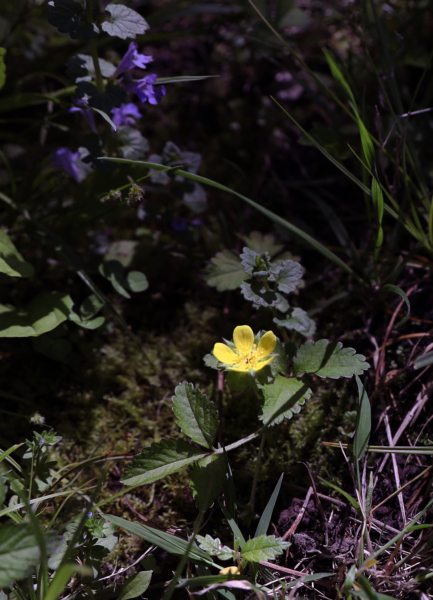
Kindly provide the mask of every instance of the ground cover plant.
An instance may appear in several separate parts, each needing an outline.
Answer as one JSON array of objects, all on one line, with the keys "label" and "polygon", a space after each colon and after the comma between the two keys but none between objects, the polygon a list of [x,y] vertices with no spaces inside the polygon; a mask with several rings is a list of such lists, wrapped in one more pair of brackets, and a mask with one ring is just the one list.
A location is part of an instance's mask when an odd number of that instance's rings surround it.
[{"label": "ground cover plant", "polygon": [[363,3],[278,0],[118,2],[5,0],[0,17],[0,280],[0,373],[0,586],[2,599],[113,598],[362,598],[425,598],[431,596],[432,417],[429,405],[433,359],[431,289],[433,214],[430,134],[432,93],[429,3],[368,1]]}]

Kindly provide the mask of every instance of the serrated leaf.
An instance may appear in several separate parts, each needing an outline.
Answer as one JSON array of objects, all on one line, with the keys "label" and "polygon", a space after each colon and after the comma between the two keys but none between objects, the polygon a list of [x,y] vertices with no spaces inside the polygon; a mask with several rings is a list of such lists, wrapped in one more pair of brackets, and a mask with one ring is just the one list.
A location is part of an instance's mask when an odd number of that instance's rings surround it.
[{"label": "serrated leaf", "polygon": [[341,342],[337,342],[331,343],[327,340],[320,340],[317,342],[309,341],[299,348],[297,355],[294,359],[293,363],[295,375],[304,372],[314,374],[320,377],[329,377],[335,379],[342,377],[350,377],[354,375],[360,375],[370,367],[363,355],[356,354],[356,351],[352,348],[343,348]]},{"label": "serrated leaf", "polygon": [[309,388],[303,381],[296,378],[287,378],[277,373],[274,383],[262,386],[260,388],[265,400],[262,409],[262,413],[259,418],[266,424],[275,424],[279,423],[285,418],[289,419],[295,414],[299,413],[305,401],[310,398],[312,392]]},{"label": "serrated leaf", "polygon": [[267,291],[264,287],[261,282],[255,281],[244,281],[241,285],[241,292],[245,299],[252,302],[257,306],[270,307],[276,306],[279,302],[279,300],[275,292],[271,291]]},{"label": "serrated leaf", "polygon": [[268,277],[272,274],[271,268],[270,255],[266,252],[261,255],[245,246],[241,255],[240,256],[242,265],[245,273],[251,277]]},{"label": "serrated leaf", "polygon": [[135,39],[136,35],[140,35],[145,33],[149,29],[149,25],[143,17],[135,11],[121,4],[109,4],[105,10],[110,13],[111,17],[110,21],[105,21],[101,26],[102,28],[108,35],[118,37],[122,39],[130,38]]},{"label": "serrated leaf", "polygon": [[258,562],[262,560],[267,561],[275,559],[275,557],[283,553],[290,545],[290,543],[284,541],[280,538],[276,538],[273,536],[262,535],[262,536],[248,540],[241,550],[241,557],[250,562]]},{"label": "serrated leaf", "polygon": [[212,287],[216,287],[218,291],[232,290],[240,287],[241,283],[248,278],[244,271],[239,256],[226,249],[221,252],[211,259],[211,263],[208,267],[205,279],[208,285]]},{"label": "serrated leaf", "polygon": [[50,0],[48,8],[48,22],[55,27],[62,33],[68,33],[72,39],[80,39],[89,40],[97,37],[99,33],[99,29],[92,23],[85,22],[81,21],[84,11],[82,5],[72,0]]},{"label": "serrated leaf", "polygon": [[20,277],[31,277],[34,272],[32,265],[23,259],[23,258],[16,248],[12,241],[6,232],[0,229],[0,273],[3,273],[9,276]]},{"label": "serrated leaf", "polygon": [[134,457],[133,461],[129,464],[121,481],[127,485],[142,485],[159,480],[175,472],[180,470],[193,462],[205,457],[208,453],[203,451],[180,439],[167,439],[142,449],[140,454]]},{"label": "serrated leaf", "polygon": [[207,448],[211,448],[214,442],[219,423],[218,414],[213,404],[209,399],[190,383],[183,382],[175,388],[175,395],[172,397],[174,406],[173,411],[177,419],[177,423],[184,433],[190,437],[195,442]]},{"label": "serrated leaf", "polygon": [[121,591],[120,595],[118,596],[118,600],[129,600],[135,598],[142,595],[147,589],[150,583],[152,575],[152,571],[143,571],[135,574],[127,580]]},{"label": "serrated leaf", "polygon": [[107,86],[106,90],[104,92],[100,92],[93,84],[87,81],[81,81],[77,84],[76,91],[78,98],[83,99],[91,107],[96,108],[108,114],[113,108],[118,108],[126,101],[126,92],[121,87],[112,84]]},{"label": "serrated leaf", "polygon": [[208,534],[204,537],[200,535],[195,536],[200,548],[212,556],[218,556],[219,559],[224,560],[230,560],[235,555],[235,551],[226,546],[222,545],[222,544],[219,538],[214,539]]},{"label": "serrated leaf", "polygon": [[149,150],[149,144],[146,138],[143,137],[139,130],[129,127],[121,127],[118,132],[119,146],[119,151],[124,158],[134,160],[139,159],[145,156]]},{"label": "serrated leaf", "polygon": [[198,464],[194,464],[190,472],[191,481],[190,486],[192,488],[195,501],[197,508],[203,512],[209,509],[222,492],[226,479],[226,465],[224,455],[220,455],[214,456],[201,460]]},{"label": "serrated leaf", "polygon": [[278,290],[287,294],[293,292],[298,286],[302,278],[303,273],[301,265],[299,263],[289,260],[281,260],[272,265],[276,268],[276,272],[270,277],[270,281],[276,281],[278,288]]},{"label": "serrated leaf", "polygon": [[303,310],[297,307],[295,308],[291,308],[289,313],[282,319],[274,318],[273,320],[276,324],[289,330],[293,330],[297,331],[303,335],[308,336],[313,335],[315,331],[315,322],[309,318],[307,313]]},{"label": "serrated leaf", "polygon": [[72,310],[73,302],[69,295],[58,292],[49,292],[35,297],[24,309],[19,309],[9,305],[0,305],[0,337],[26,337],[40,335],[54,329],[67,319]]},{"label": "serrated leaf", "polygon": [[130,271],[126,277],[125,281],[129,290],[135,293],[139,293],[148,289],[149,285],[147,278],[145,274],[139,271]]},{"label": "serrated leaf", "polygon": [[0,48],[0,90],[2,89],[6,81],[6,69],[5,62],[4,58],[6,53],[6,49],[4,48]]},{"label": "serrated leaf", "polygon": [[[40,560],[40,547],[31,525],[22,523],[18,525],[8,523],[0,526],[0,588],[11,587],[14,581],[18,581],[23,578],[30,572],[32,568],[38,565]],[[59,543],[59,537],[53,534],[49,533],[44,536],[48,552],[51,553]]]},{"label": "serrated leaf", "polygon": [[268,253],[271,258],[276,255],[282,250],[284,246],[275,242],[275,238],[273,234],[263,234],[257,231],[253,231],[247,236],[239,236],[249,248],[259,254]]}]

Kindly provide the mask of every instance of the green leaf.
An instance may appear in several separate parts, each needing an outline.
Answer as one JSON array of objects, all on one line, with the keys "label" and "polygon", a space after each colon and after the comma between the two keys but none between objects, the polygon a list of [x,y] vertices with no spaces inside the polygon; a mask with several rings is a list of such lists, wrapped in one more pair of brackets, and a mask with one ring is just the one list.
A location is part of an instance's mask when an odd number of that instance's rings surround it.
[{"label": "green leaf", "polygon": [[321,477],[319,475],[318,479],[324,484],[330,487],[338,492],[344,496],[361,516],[361,512],[359,503],[352,497],[347,493],[339,487],[325,480]]},{"label": "green leaf", "polygon": [[91,319],[85,320],[81,319],[79,315],[73,312],[69,316],[69,320],[75,323],[79,326],[85,329],[91,330],[95,330],[101,326],[105,323],[105,317],[101,316]]},{"label": "green leaf", "polygon": [[289,330],[294,330],[307,337],[314,334],[316,328],[315,323],[304,310],[297,308],[290,308],[290,312],[282,319],[274,318],[273,320],[276,324]]},{"label": "green leaf", "polygon": [[175,388],[175,394],[172,399],[174,406],[173,411],[177,419],[177,423],[184,433],[192,439],[192,441],[210,449],[214,442],[219,423],[218,417],[218,413],[213,404],[209,399],[190,383],[183,382]]},{"label": "green leaf", "polygon": [[153,571],[143,571],[135,574],[128,579],[123,587],[121,592],[117,600],[129,600],[135,598],[142,595],[147,589],[150,583]]},{"label": "green leaf", "polygon": [[285,348],[277,337],[277,342],[274,350],[272,354],[276,355],[270,364],[271,371],[274,376],[278,373],[285,375],[287,374],[288,364],[288,358],[285,352]]},{"label": "green leaf", "polygon": [[356,375],[359,397],[359,404],[357,414],[356,431],[353,443],[353,453],[356,460],[360,460],[365,453],[367,448],[371,431],[371,408],[369,399],[364,386],[358,376]]},{"label": "green leaf", "polygon": [[99,311],[103,308],[104,304],[94,293],[84,300],[80,307],[80,315],[84,321],[91,319],[96,316]]},{"label": "green leaf", "polygon": [[[39,544],[30,524],[21,524],[17,525],[10,523],[0,526],[0,588],[11,587],[14,581],[18,581],[31,572],[31,569],[39,564],[41,554]],[[52,552],[59,542],[59,537],[49,532],[45,536],[45,540],[48,552]]]},{"label": "green leaf", "polygon": [[264,535],[248,540],[241,550],[241,557],[250,562],[258,562],[262,560],[267,561],[275,559],[275,557],[283,553],[290,545],[290,543],[284,541],[280,538],[275,538],[275,536],[269,536]]},{"label": "green leaf", "polygon": [[154,85],[159,85],[172,83],[176,83],[191,82],[204,80],[206,79],[219,77],[219,75],[195,76],[184,75],[186,76],[162,77],[158,77],[155,81]]},{"label": "green leaf", "polygon": [[116,260],[109,260],[104,262],[99,265],[99,272],[106,278],[110,281],[113,286],[115,290],[123,296],[129,299],[131,298],[130,294],[125,290],[122,284],[124,275],[124,268],[120,261]]},{"label": "green leaf", "polygon": [[34,270],[30,263],[24,260],[9,237],[6,232],[0,229],[0,273],[3,273],[9,276],[20,277],[32,277]]},{"label": "green leaf", "polygon": [[410,303],[408,298],[404,291],[399,287],[395,285],[391,284],[387,284],[382,287],[382,291],[386,294],[388,291],[392,291],[396,293],[402,297],[406,304],[407,308],[407,313],[404,318],[393,327],[398,328],[406,323],[410,316]]},{"label": "green leaf", "polygon": [[0,505],[3,505],[6,496],[7,490],[6,480],[4,475],[0,472]]},{"label": "green leaf", "polygon": [[288,294],[294,291],[298,286],[302,278],[303,273],[301,265],[299,263],[289,260],[280,260],[273,265],[276,269],[275,274],[270,277],[270,281],[275,281],[279,291]]},{"label": "green leaf", "polygon": [[80,39],[89,40],[97,37],[99,33],[99,29],[93,24],[80,20],[84,14],[83,8],[79,3],[72,0],[50,0],[48,8],[48,22],[55,27],[62,33],[68,33],[72,39]]},{"label": "green leaf", "polygon": [[130,271],[126,277],[125,282],[129,290],[135,293],[143,292],[148,289],[149,285],[147,278],[145,274],[139,271]]},{"label": "green leaf", "polygon": [[227,546],[223,546],[219,538],[214,539],[208,534],[204,537],[200,535],[195,536],[200,548],[207,553],[212,556],[217,556],[221,560],[227,560],[231,559],[235,555],[235,551],[231,549]]},{"label": "green leaf", "polygon": [[[116,525],[145,540],[149,543],[158,547],[172,554],[179,556],[183,556],[189,545],[189,542],[181,538],[153,528],[146,525],[136,523],[132,523],[122,518],[104,514],[103,517]],[[189,558],[193,563],[195,561],[208,564],[217,567],[207,553],[194,546],[190,549]]]},{"label": "green leaf", "polygon": [[108,35],[118,37],[122,39],[126,39],[130,38],[135,39],[136,35],[144,34],[149,28],[149,26],[145,19],[137,12],[121,4],[109,4],[105,9],[111,16],[110,21],[105,21],[101,26],[102,28]]},{"label": "green leaf", "polygon": [[417,369],[423,368],[433,363],[433,351],[431,351],[427,353],[416,358],[414,362],[414,368]]},{"label": "green leaf", "polygon": [[119,128],[118,132],[119,146],[119,150],[122,156],[127,159],[139,159],[145,156],[145,155],[149,150],[149,144],[148,142],[137,129],[126,126]]},{"label": "green leaf", "polygon": [[90,106],[89,105],[89,109],[97,113],[112,127],[114,131],[118,131],[116,126],[110,117],[107,113],[97,108]]},{"label": "green leaf", "polygon": [[319,340],[318,342],[308,341],[299,348],[297,355],[294,359],[293,363],[294,367],[294,374],[297,375],[304,372],[314,374],[320,377],[329,377],[335,379],[342,377],[350,377],[354,375],[360,375],[370,367],[363,355],[356,354],[356,351],[352,348],[343,348],[341,342],[337,342],[331,343],[327,340]]},{"label": "green leaf", "polygon": [[263,235],[261,232],[253,231],[247,236],[238,235],[243,240],[247,247],[254,251],[258,254],[262,254],[267,252],[271,258],[279,253],[283,250],[284,246],[281,244],[276,243],[275,238],[273,234],[267,234]]},{"label": "green leaf", "polygon": [[203,512],[207,510],[213,505],[215,501],[222,493],[226,478],[226,465],[224,456],[222,454],[202,459],[199,463],[194,464],[190,472],[191,481],[190,486],[192,488],[195,501],[197,508]]},{"label": "green leaf", "polygon": [[6,54],[6,49],[2,48],[0,48],[0,90],[2,89],[5,83],[6,79],[6,69],[5,62],[4,58]]},{"label": "green leaf", "polygon": [[260,387],[264,397],[265,401],[262,409],[262,413],[259,418],[267,425],[280,423],[285,418],[291,419],[293,415],[299,413],[303,404],[311,395],[311,391],[303,381],[296,378],[286,378],[277,373],[274,383]]},{"label": "green leaf", "polygon": [[126,99],[126,93],[120,86],[109,84],[104,92],[100,92],[92,83],[85,81],[81,81],[77,84],[76,93],[79,98],[86,100],[89,106],[100,110],[107,114],[114,108],[119,108]]},{"label": "green leaf", "polygon": [[209,367],[214,369],[219,370],[218,367],[219,362],[213,354],[209,353],[203,357],[204,364]]},{"label": "green leaf", "polygon": [[43,334],[54,329],[68,318],[73,306],[73,302],[69,295],[58,292],[49,292],[38,296],[31,301],[24,309],[18,309],[8,305],[0,305],[0,337],[26,337]]},{"label": "green leaf", "polygon": [[241,263],[245,273],[251,277],[268,277],[272,274],[271,267],[270,257],[267,252],[260,255],[247,247],[244,247],[241,256],[240,254]]},{"label": "green leaf", "polygon": [[270,307],[276,306],[280,301],[275,292],[266,290],[261,281],[242,281],[241,288],[241,292],[245,299],[251,302],[257,306]]},{"label": "green leaf", "polygon": [[75,573],[80,573],[80,575],[89,577],[93,575],[93,572],[91,568],[85,565],[79,565],[76,561],[64,564],[57,570],[53,579],[50,584],[48,589],[44,597],[44,600],[57,600],[58,597],[63,594],[67,585]]},{"label": "green leaf", "polygon": [[135,486],[147,484],[161,479],[183,468],[197,460],[205,457],[208,453],[196,448],[182,439],[167,439],[144,448],[140,454],[134,457],[133,461],[129,464],[121,481],[125,484],[131,486]]},{"label": "green leaf", "polygon": [[218,291],[232,290],[240,287],[241,283],[248,278],[244,271],[239,256],[228,250],[224,250],[211,259],[211,263],[208,267],[205,277],[207,284],[212,287],[216,287]]},{"label": "green leaf", "polygon": [[279,494],[284,474],[282,473],[262,515],[256,529],[254,536],[256,538],[266,534],[269,526],[274,508]]}]

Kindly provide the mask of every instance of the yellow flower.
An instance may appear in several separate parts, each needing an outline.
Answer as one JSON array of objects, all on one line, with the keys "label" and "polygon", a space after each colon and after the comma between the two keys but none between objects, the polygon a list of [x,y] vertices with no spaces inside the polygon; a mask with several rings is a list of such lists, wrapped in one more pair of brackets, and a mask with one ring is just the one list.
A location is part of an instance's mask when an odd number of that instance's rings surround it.
[{"label": "yellow flower", "polygon": [[254,334],[252,330],[249,326],[243,325],[235,328],[233,335],[233,339],[235,346],[235,350],[232,350],[228,345],[220,343],[216,343],[213,350],[214,357],[226,366],[228,370],[240,372],[257,371],[263,368],[273,360],[274,356],[268,357],[273,351],[276,345],[276,337],[272,331],[266,332],[261,338],[257,346],[254,342]]},{"label": "yellow flower", "polygon": [[221,570],[220,570],[219,574],[224,575],[229,574],[236,575],[240,574],[240,569],[236,566],[229,566],[231,567],[226,567]]}]

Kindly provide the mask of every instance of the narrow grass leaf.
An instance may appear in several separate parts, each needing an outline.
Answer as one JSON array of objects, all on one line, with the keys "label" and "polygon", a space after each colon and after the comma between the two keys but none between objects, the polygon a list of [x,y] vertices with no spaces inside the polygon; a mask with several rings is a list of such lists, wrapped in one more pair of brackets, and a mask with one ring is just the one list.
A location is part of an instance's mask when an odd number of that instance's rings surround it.
[{"label": "narrow grass leaf", "polygon": [[0,448],[0,463],[5,459],[12,453],[24,444],[24,442],[22,443],[13,445],[7,450],[3,452]]},{"label": "narrow grass leaf", "polygon": [[181,382],[175,389],[175,394],[172,399],[174,406],[173,411],[177,419],[177,424],[187,436],[191,438],[193,442],[210,449],[214,442],[219,423],[217,410],[212,402],[192,384],[187,382]]},{"label": "narrow grass leaf", "polygon": [[332,73],[334,77],[342,87],[351,102],[356,109],[356,103],[352,91],[350,87],[339,68],[332,57],[330,56],[329,51],[323,50],[324,54],[329,66]]},{"label": "narrow grass leaf", "polygon": [[76,561],[71,563],[67,563],[61,566],[56,572],[44,597],[44,600],[57,600],[58,597],[64,593],[67,585],[75,573],[79,573],[83,576],[93,576],[93,571],[91,567],[83,565],[79,565]]},{"label": "narrow grass leaf", "polygon": [[357,118],[357,122],[361,140],[361,143],[365,158],[370,169],[373,169],[375,156],[373,143],[371,139],[370,135],[362,120],[360,116],[356,113]]},{"label": "narrow grass leaf", "polygon": [[260,519],[255,532],[254,537],[255,538],[259,537],[266,534],[269,526],[274,508],[279,494],[284,474],[282,473],[272,494]]},{"label": "narrow grass leaf", "polygon": [[410,316],[410,302],[407,296],[403,290],[399,287],[395,285],[391,284],[387,284],[382,287],[382,291],[386,293],[390,291],[394,292],[401,296],[405,302],[407,307],[407,313],[404,318],[397,323],[393,328],[398,328],[407,322]]},{"label": "narrow grass leaf", "polygon": [[244,537],[238,526],[234,520],[234,519],[227,510],[221,501],[218,501],[220,507],[230,527],[235,538],[239,540],[240,546],[242,549],[246,542]]},{"label": "narrow grass leaf", "polygon": [[371,408],[369,399],[364,386],[359,377],[355,375],[358,388],[359,400],[356,425],[356,431],[353,446],[353,452],[355,459],[359,461],[365,454],[371,431]]},{"label": "narrow grass leaf", "polygon": [[[415,359],[414,364],[414,368],[417,369],[423,368],[433,363],[433,351],[431,351]],[[0,459],[1,461],[1,457],[0,455]]]},{"label": "narrow grass leaf", "polygon": [[331,483],[320,477],[317,478],[324,484],[330,487],[335,490],[341,494],[346,498],[359,514],[361,514],[360,506],[356,499],[355,499],[339,487]]}]

